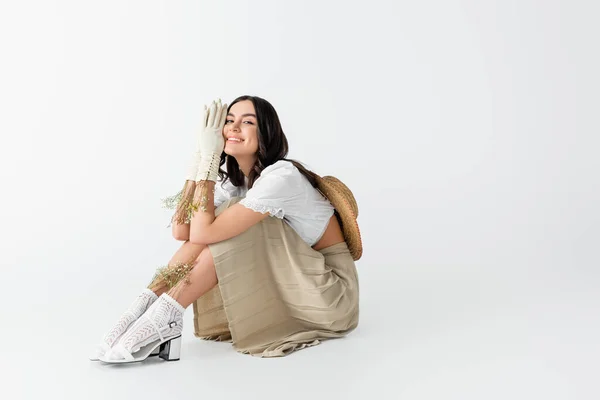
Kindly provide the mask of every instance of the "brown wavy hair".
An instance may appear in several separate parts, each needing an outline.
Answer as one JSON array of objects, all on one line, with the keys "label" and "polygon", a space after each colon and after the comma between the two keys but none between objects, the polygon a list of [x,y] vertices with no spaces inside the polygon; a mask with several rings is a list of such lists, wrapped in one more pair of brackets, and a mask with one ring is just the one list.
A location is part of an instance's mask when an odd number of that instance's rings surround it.
[{"label": "brown wavy hair", "polygon": [[[232,106],[238,102],[248,100],[252,102],[254,106],[257,119],[257,135],[258,143],[257,160],[249,174],[248,179],[248,189],[250,189],[266,167],[275,163],[280,160],[285,160],[290,162],[306,177],[313,187],[317,187],[317,181],[314,173],[306,168],[298,161],[285,158],[288,153],[288,141],[282,127],[276,111],[272,105],[266,100],[256,96],[245,95],[237,98],[228,106],[228,113]],[[244,186],[244,176],[235,158],[223,152],[220,159],[219,177],[223,185],[228,179],[235,187]],[[221,168],[225,163],[227,171]]]}]

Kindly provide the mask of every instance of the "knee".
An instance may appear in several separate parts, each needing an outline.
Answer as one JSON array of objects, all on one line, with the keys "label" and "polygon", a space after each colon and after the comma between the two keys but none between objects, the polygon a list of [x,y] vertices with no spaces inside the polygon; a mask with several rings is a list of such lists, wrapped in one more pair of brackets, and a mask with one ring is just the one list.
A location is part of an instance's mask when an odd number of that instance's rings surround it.
[{"label": "knee", "polygon": [[205,246],[200,253],[196,259],[196,263],[208,263],[212,264],[214,263],[213,258],[208,246]]}]

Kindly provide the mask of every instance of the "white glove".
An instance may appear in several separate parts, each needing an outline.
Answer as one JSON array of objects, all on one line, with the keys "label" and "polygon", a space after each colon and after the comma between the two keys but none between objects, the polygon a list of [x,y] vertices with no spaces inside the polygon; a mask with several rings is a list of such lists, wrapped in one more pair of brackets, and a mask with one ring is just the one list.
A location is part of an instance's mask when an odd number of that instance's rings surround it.
[{"label": "white glove", "polygon": [[217,102],[213,101],[207,111],[206,105],[202,122],[203,124],[198,145],[200,156],[200,160],[195,180],[198,181],[204,180],[217,182],[220,159],[225,143],[222,133],[226,118],[227,110],[227,104],[222,104],[219,98]]},{"label": "white glove", "polygon": [[208,115],[208,110],[205,104],[201,122],[200,128],[195,138],[196,146],[193,154],[189,160],[187,167],[185,180],[195,181],[200,163],[201,159],[200,144],[200,140],[202,136],[203,130],[206,126]]}]

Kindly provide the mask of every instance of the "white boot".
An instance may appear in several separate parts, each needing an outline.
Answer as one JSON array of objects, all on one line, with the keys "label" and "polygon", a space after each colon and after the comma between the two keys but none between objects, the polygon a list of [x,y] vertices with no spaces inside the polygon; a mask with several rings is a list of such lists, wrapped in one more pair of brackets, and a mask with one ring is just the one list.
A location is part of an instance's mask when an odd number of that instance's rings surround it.
[{"label": "white boot", "polygon": [[105,354],[137,319],[158,299],[157,295],[151,290],[146,288],[140,294],[123,314],[113,328],[107,332],[93,353],[89,358],[93,361],[97,360]]},{"label": "white boot", "polygon": [[164,292],[149,308],[120,338],[100,360],[109,363],[123,363],[141,361],[145,359],[154,352],[160,351],[159,357],[170,361],[179,359],[179,355],[183,325],[183,315],[186,309],[170,296]]}]

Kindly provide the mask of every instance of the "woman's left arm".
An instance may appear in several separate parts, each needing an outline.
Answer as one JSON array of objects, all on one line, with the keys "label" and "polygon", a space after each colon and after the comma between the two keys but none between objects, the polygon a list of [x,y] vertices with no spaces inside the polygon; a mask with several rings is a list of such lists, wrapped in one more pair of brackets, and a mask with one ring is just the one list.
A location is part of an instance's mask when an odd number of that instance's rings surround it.
[{"label": "woman's left arm", "polygon": [[220,157],[224,148],[224,139],[222,133],[227,111],[227,104],[221,104],[220,98],[217,102],[213,101],[209,107],[205,106],[202,121],[203,126],[202,133],[199,139],[199,149],[201,157],[196,178],[196,185],[192,205],[193,211],[190,226],[189,241],[194,244],[210,244],[231,238],[243,232],[266,217],[268,213],[263,214],[246,208],[240,205],[236,204],[224,211],[215,219],[214,194],[215,186],[218,176]]},{"label": "woman's left arm", "polygon": [[201,181],[197,182],[195,195],[193,204],[198,204],[202,211],[199,210],[193,213],[190,225],[190,230],[189,241],[194,244],[210,244],[222,241],[236,236],[242,233],[265,218],[269,216],[269,213],[261,213],[248,208],[240,204],[236,204],[226,209],[215,218],[214,196],[213,191],[215,182],[211,181]]}]

